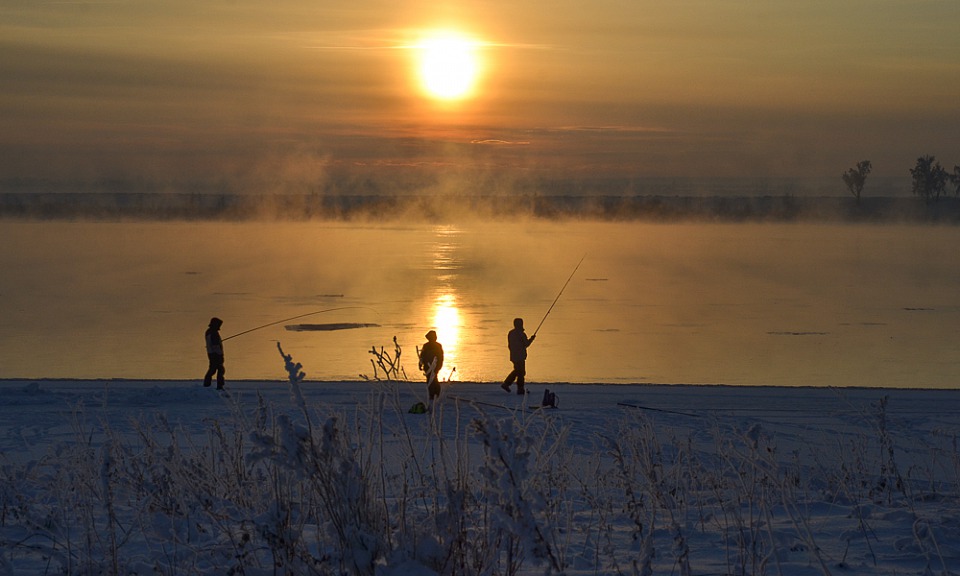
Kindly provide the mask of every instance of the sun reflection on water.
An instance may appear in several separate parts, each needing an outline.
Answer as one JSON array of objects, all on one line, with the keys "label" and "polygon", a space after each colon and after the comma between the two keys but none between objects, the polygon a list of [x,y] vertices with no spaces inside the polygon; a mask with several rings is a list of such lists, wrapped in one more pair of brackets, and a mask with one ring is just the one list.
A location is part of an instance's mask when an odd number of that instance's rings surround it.
[{"label": "sun reflection on water", "polygon": [[461,230],[454,226],[442,226],[435,229],[435,240],[430,247],[433,254],[432,267],[436,274],[437,283],[431,307],[431,321],[433,329],[437,331],[439,340],[444,348],[444,366],[439,375],[441,380],[454,380],[457,375],[455,370],[463,325],[463,319],[460,311],[458,290],[459,276],[462,265],[459,254]]},{"label": "sun reflection on water", "polygon": [[440,336],[441,343],[444,347],[444,366],[439,375],[441,380],[454,380],[456,363],[460,339],[461,317],[455,293],[438,293],[433,305],[433,325]]}]

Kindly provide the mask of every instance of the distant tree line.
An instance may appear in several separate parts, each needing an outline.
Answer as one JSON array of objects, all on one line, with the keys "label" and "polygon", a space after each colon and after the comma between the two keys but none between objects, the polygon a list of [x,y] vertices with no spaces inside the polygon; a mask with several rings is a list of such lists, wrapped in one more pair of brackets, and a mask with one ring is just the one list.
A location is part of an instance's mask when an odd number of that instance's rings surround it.
[{"label": "distant tree line", "polygon": [[912,194],[922,197],[926,202],[937,201],[945,192],[947,184],[951,183],[955,188],[955,194],[960,195],[960,166],[955,165],[952,174],[947,172],[932,155],[926,155],[918,158],[915,168],[910,170],[912,177]]},{"label": "distant tree line", "polygon": [[[960,165],[954,165],[952,174],[946,171],[933,155],[924,155],[917,159],[915,167],[910,170],[912,178],[912,194],[921,197],[928,203],[938,201],[946,192],[947,185],[952,183],[956,195],[960,196]],[[859,204],[867,176],[872,171],[872,163],[868,160],[859,161],[856,166],[846,171],[842,176],[844,183]]]}]

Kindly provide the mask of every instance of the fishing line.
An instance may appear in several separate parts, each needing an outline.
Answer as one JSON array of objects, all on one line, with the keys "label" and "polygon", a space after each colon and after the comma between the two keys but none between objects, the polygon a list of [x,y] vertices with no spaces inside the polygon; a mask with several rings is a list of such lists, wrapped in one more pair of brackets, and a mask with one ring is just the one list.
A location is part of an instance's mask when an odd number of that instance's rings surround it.
[{"label": "fishing line", "polygon": [[364,306],[347,306],[343,307],[332,308],[311,312],[272,322],[231,335],[222,339],[224,341],[256,331],[265,328],[286,322],[309,316],[335,311],[351,309],[365,309],[377,312],[375,309]]},{"label": "fishing line", "polygon": [[546,319],[565,290],[570,281],[573,277],[586,257],[586,254],[583,256],[567,279],[560,291],[533,333],[533,336],[535,336]]}]

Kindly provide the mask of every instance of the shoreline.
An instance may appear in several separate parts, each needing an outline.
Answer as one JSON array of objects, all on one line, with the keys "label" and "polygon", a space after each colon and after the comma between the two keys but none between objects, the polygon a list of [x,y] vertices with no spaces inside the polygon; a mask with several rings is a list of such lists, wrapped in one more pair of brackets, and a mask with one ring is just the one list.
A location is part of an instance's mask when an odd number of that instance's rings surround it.
[{"label": "shoreline", "polygon": [[[596,382],[586,382],[537,381],[527,382],[526,386],[539,388],[555,386],[570,387],[596,387],[608,389],[625,388],[675,389],[684,388],[718,390],[786,390],[893,391],[916,392],[960,392],[960,388],[860,386],[808,385],[796,385],[701,383],[628,382],[622,383]],[[146,385],[168,384],[189,385],[203,388],[201,379],[161,378],[82,378],[48,377],[27,378],[15,377],[1,377],[0,386],[13,385],[26,385],[47,383],[104,384],[116,383],[121,384]],[[387,385],[425,386],[424,382],[417,380],[313,380],[307,379],[298,383],[306,388],[310,387],[368,385],[368,386]],[[236,379],[227,381],[227,389],[231,384],[240,385],[245,387],[263,385],[290,385],[287,379]],[[456,381],[451,383],[443,382],[444,388],[461,387],[499,387],[500,381]]]}]

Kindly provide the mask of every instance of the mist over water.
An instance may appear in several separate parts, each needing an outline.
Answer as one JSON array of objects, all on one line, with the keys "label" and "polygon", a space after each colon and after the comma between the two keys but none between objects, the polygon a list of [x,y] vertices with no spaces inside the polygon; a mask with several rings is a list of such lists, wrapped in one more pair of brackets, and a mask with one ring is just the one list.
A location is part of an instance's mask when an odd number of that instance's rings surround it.
[{"label": "mist over water", "polygon": [[501,223],[480,219],[460,224],[373,225],[338,222],[5,222],[0,232],[4,322],[0,325],[1,377],[198,379],[207,368],[202,335],[210,316],[224,318],[223,336],[309,312],[341,308],[293,322],[379,325],[332,331],[290,331],[280,324],[227,341],[227,379],[284,379],[276,341],[304,367],[309,379],[334,380],[373,376],[371,346],[391,348],[394,335],[403,349],[403,365],[412,381],[420,381],[415,354],[428,329],[436,329],[448,355],[441,378],[468,381],[498,381],[510,370],[505,339],[514,317],[523,317],[531,334],[581,257],[587,256],[530,348],[527,377],[534,382],[630,382],[816,386],[954,387],[960,363],[956,342],[960,323],[960,230],[953,227],[911,225],[650,223],[519,220]]},{"label": "mist over water", "polygon": [[51,181],[0,181],[0,217],[51,220],[70,219],[168,221],[252,221],[257,220],[384,223],[493,221],[523,219],[661,222],[741,222],[960,223],[960,197],[949,196],[927,204],[912,194],[909,179],[879,176],[870,180],[870,193],[857,200],[844,187],[839,178],[631,178],[547,179],[533,176],[523,179],[503,179],[474,173],[440,176],[436,174],[386,183],[377,180],[274,183],[236,181],[209,186],[185,184],[168,188],[146,182],[114,181],[82,184]]}]

